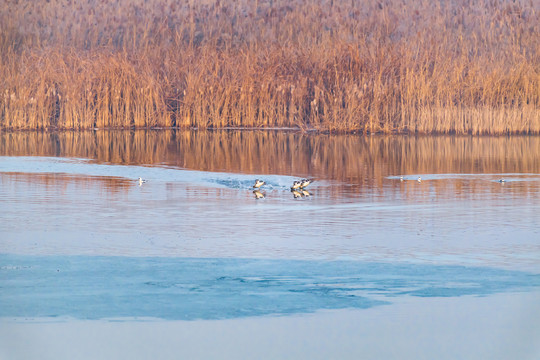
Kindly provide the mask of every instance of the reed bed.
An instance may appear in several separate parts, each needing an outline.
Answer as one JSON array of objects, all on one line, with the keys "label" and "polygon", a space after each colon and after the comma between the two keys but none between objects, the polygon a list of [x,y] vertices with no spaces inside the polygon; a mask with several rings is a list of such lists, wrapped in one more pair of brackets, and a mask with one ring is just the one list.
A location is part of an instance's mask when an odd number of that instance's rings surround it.
[{"label": "reed bed", "polygon": [[383,0],[375,2],[320,0],[207,0],[201,1],[145,0],[52,0],[45,2],[0,1],[0,129],[25,129],[157,128],[290,127],[332,132],[390,133],[395,132],[478,134],[540,134],[540,0],[469,0],[441,1]]}]

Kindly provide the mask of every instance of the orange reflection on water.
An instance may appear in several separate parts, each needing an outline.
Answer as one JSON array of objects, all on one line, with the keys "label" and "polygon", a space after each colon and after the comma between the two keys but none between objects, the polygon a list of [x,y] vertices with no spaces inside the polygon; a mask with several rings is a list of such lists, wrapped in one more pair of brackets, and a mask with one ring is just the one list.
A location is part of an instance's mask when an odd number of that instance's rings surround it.
[{"label": "orange reflection on water", "polygon": [[60,193],[66,192],[70,187],[74,187],[79,190],[83,189],[87,190],[95,188],[104,190],[108,193],[115,194],[126,192],[129,188],[137,185],[137,182],[128,179],[116,177],[93,176],[83,175],[77,175],[57,173],[32,173],[10,172],[0,173],[0,183],[5,184],[11,183],[15,186],[24,182],[25,186],[32,186],[36,184],[43,187],[53,189]]},{"label": "orange reflection on water", "polygon": [[[52,156],[86,158],[102,163],[140,165],[162,165],[196,170],[255,174],[275,174],[331,180],[350,187],[352,191],[365,187],[381,189],[389,184],[397,188],[404,185],[398,181],[388,181],[387,176],[426,174],[477,174],[540,173],[540,137],[526,136],[498,137],[410,136],[371,136],[308,134],[286,131],[99,131],[77,132],[0,132],[0,155],[15,156]],[[121,186],[119,180],[108,180],[111,187]],[[446,186],[438,182],[431,182],[432,186]],[[454,188],[457,192],[463,184],[457,183]]]}]

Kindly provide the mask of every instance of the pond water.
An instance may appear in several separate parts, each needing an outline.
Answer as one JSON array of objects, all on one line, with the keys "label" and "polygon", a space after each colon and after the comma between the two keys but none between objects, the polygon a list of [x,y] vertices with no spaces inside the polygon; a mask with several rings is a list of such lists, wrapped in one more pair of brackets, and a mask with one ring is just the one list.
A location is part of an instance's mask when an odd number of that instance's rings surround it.
[{"label": "pond water", "polygon": [[[2,252],[31,255],[95,255],[199,257],[214,258],[218,257],[320,260],[351,260],[489,266],[540,272],[540,137],[376,137],[309,135],[287,132],[138,132],[1,133],[0,140],[0,180]],[[290,187],[295,179],[314,178],[304,194],[291,192]],[[258,199],[252,188],[255,178],[266,180]],[[148,181],[140,186],[139,176]]]},{"label": "pond water", "polygon": [[[289,315],[336,309],[364,309],[390,304],[403,297],[457,297],[465,295],[490,296],[494,294],[539,290],[540,282],[540,137],[435,137],[326,135],[279,131],[135,131],[51,132],[0,133],[0,318],[29,319],[56,318],[95,319],[156,319],[173,320],[228,319],[265,315]],[[304,178],[315,179],[304,191],[290,192],[293,181]],[[257,193],[252,189],[255,178],[266,182]]]}]

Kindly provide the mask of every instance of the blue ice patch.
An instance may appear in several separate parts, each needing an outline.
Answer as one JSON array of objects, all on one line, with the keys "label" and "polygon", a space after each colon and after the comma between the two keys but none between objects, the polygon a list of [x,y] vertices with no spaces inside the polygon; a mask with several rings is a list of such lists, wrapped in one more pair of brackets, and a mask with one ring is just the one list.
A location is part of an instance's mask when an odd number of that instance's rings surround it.
[{"label": "blue ice patch", "polygon": [[483,296],[502,292],[531,290],[540,286],[540,275],[523,272],[489,268],[409,264],[375,263],[355,261],[233,259],[105,257],[97,256],[33,256],[0,254],[0,317],[21,318],[44,318],[68,317],[81,319],[156,318],[173,320],[220,319],[268,315],[282,315],[313,312],[322,309],[367,308],[391,302],[393,298],[400,296],[440,297],[470,295]]}]

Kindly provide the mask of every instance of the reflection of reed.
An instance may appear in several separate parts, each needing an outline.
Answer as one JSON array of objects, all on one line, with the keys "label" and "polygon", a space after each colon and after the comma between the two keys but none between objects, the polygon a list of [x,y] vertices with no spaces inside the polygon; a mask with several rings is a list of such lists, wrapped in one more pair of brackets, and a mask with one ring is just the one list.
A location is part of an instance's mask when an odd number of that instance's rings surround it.
[{"label": "reflection of reed", "polygon": [[0,173],[0,178],[2,182],[17,182],[15,183],[27,182],[33,184],[38,184],[47,187],[53,187],[60,190],[64,190],[68,187],[74,185],[78,188],[88,188],[95,187],[100,189],[104,189],[108,192],[113,193],[119,193],[127,191],[129,188],[137,183],[128,179],[114,177],[92,176],[83,176],[54,173],[24,173],[14,172],[12,173]]},{"label": "reflection of reed", "polygon": [[[371,186],[381,187],[388,175],[440,173],[540,173],[540,137],[434,137],[380,136],[330,135],[316,134],[308,135],[296,132],[262,131],[98,131],[94,132],[24,133],[0,133],[0,155],[25,155],[77,157],[94,159],[99,162],[118,164],[157,164],[206,171],[220,171],[259,174],[277,174],[338,180],[353,186]],[[402,183],[397,179],[396,186]]]}]

